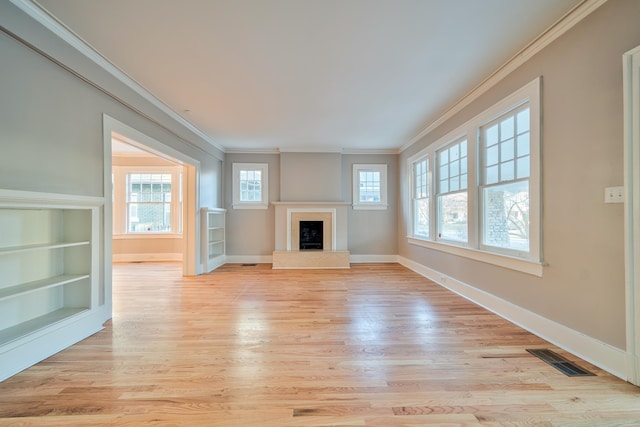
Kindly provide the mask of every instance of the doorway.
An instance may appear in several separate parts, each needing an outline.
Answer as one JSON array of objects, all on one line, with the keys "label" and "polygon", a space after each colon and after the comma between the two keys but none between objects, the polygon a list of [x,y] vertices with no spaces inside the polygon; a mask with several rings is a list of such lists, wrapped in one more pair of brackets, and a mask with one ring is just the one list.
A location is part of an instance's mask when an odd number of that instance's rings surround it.
[{"label": "doorway", "polygon": [[640,385],[640,46],[628,52],[623,57],[624,103],[624,160],[625,208],[625,260],[626,294],[626,329],[627,379],[635,385]]},{"label": "doorway", "polygon": [[[199,257],[199,222],[197,213],[199,204],[198,198],[199,188],[200,162],[193,158],[168,146],[157,140],[105,114],[103,118],[104,164],[104,195],[113,194],[113,164],[112,141],[114,137],[137,149],[181,168],[181,181],[182,207],[179,212],[182,219],[181,233],[182,237],[181,251],[182,265],[182,275],[187,276],[193,276],[202,272],[198,261]],[[113,242],[112,238],[114,221],[113,212],[113,197],[105,197],[103,232],[104,250],[103,256],[105,265],[104,279],[110,295]]]}]

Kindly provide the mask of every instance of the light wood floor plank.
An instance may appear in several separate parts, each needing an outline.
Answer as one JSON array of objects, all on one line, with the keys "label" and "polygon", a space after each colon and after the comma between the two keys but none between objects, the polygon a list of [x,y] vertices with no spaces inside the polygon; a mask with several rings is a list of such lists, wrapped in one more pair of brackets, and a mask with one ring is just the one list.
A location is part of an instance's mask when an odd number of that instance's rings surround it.
[{"label": "light wood floor plank", "polygon": [[[119,425],[196,426],[453,426],[638,425],[640,418],[640,390],[616,378],[396,264],[356,264],[349,270],[271,270],[268,265],[249,266],[227,265],[211,273],[193,278],[182,278],[178,263],[114,264],[114,317],[103,331],[5,381],[0,384],[0,425],[69,426]],[[592,377],[568,377],[526,352],[526,348],[550,348],[597,375]]]}]

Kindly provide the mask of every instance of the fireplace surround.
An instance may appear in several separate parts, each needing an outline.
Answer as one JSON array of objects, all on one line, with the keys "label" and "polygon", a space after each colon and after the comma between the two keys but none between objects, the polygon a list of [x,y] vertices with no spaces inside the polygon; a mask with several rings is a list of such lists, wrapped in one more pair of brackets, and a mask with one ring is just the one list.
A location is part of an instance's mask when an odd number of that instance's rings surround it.
[{"label": "fireplace surround", "polygon": [[[275,237],[276,245],[273,255],[273,268],[349,268],[349,253],[347,249],[347,213],[348,204],[343,202],[275,202],[276,211],[275,220]],[[308,221],[322,223],[322,250],[300,250],[300,223]]]}]

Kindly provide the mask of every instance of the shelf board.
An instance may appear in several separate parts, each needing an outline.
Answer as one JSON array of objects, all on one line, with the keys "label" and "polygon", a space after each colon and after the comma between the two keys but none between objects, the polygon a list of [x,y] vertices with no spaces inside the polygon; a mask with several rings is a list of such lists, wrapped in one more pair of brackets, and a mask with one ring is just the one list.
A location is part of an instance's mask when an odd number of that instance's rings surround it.
[{"label": "shelf board", "polygon": [[39,244],[19,246],[0,248],[0,255],[3,255],[30,251],[55,249],[79,246],[89,245],[91,241],[80,241],[78,242],[57,242],[53,243]]},{"label": "shelf board", "polygon": [[10,342],[42,329],[49,327],[56,323],[88,310],[88,308],[63,308],[58,310],[8,328],[0,330],[0,346],[4,345]]},{"label": "shelf board", "polygon": [[218,226],[212,226],[207,228],[209,229],[207,230],[217,230],[224,229],[224,227]]},{"label": "shelf board", "polygon": [[219,240],[215,241],[211,241],[207,243],[212,246],[213,245],[221,244],[224,243],[224,240]]},{"label": "shelf board", "polygon": [[83,275],[62,275],[22,284],[0,289],[0,301],[5,299],[14,297],[43,289],[55,287],[82,280],[90,277],[88,273]]}]

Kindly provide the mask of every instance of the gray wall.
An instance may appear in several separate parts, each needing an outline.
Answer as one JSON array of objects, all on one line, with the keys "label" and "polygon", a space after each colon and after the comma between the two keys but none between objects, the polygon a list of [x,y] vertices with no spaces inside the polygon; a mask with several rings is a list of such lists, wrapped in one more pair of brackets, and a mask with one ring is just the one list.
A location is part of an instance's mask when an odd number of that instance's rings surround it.
[{"label": "gray wall", "polygon": [[[104,166],[103,113],[201,162],[201,202],[203,206],[218,207],[222,205],[220,173],[224,154],[219,150],[100,68],[22,12],[7,0],[0,3],[0,24],[18,39],[0,32],[0,162],[0,189],[61,193],[74,195],[104,197]],[[110,267],[103,262],[110,237],[101,234],[99,278],[101,292],[106,288],[110,279]],[[51,60],[27,47],[20,38],[56,60]],[[64,64],[65,69],[53,61]]]},{"label": "gray wall", "polygon": [[[245,210],[232,208],[232,163],[269,163],[270,202],[285,201],[336,201],[351,202],[352,184],[352,164],[357,163],[368,163],[387,164],[388,172],[388,196],[389,208],[385,210],[366,210],[354,211],[349,205],[348,210],[348,247],[352,255],[397,255],[397,221],[398,155],[344,155],[336,153],[282,153],[278,154],[227,154],[225,164],[225,206],[227,210],[227,255],[244,257],[253,256],[270,256],[275,248],[275,210],[273,205],[266,210]],[[305,194],[303,189],[311,189]]]},{"label": "gray wall", "polygon": [[640,44],[640,2],[633,0],[613,0],[606,3],[559,39],[555,41],[458,114],[402,153],[400,160],[400,176],[407,176],[407,158],[538,76],[543,76],[542,101],[542,141],[543,253],[548,266],[544,267],[544,276],[540,278],[408,244],[404,236],[407,230],[408,188],[401,182],[401,202],[404,209],[399,221],[398,246],[400,255],[455,278],[526,309],[619,348],[625,349],[625,305],[623,227],[623,204],[604,204],[604,187],[623,184],[623,125],[622,54]]}]

